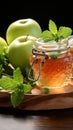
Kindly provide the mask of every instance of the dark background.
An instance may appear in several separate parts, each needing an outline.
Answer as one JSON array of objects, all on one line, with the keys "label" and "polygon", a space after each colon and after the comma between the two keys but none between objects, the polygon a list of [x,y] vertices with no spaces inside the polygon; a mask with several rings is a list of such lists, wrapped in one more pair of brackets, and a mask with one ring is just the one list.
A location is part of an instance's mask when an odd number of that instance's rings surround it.
[{"label": "dark background", "polygon": [[6,33],[6,30],[10,23],[14,22],[16,20],[26,18],[32,18],[36,20],[41,26],[42,30],[48,29],[48,25],[49,19],[51,19],[56,23],[58,27],[62,25],[65,26],[71,27],[73,30],[73,4],[72,0],[66,0],[68,1],[62,0],[56,0],[58,1],[52,0],[47,0],[47,3],[46,0],[44,1],[27,1],[29,0],[25,1],[21,1],[21,0],[19,1],[2,1],[2,4],[0,4],[0,36],[1,36],[5,37]]}]

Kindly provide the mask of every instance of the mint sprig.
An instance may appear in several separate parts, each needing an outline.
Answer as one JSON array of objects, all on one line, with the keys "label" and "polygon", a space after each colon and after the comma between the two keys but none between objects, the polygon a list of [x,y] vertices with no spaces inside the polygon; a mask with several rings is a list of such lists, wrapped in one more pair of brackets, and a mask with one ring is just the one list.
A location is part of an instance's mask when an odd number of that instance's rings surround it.
[{"label": "mint sprig", "polygon": [[25,94],[30,93],[32,88],[31,84],[28,83],[24,84],[23,80],[24,78],[19,67],[17,68],[13,71],[13,76],[4,76],[1,78],[0,79],[0,86],[2,89],[11,91],[11,102],[13,106],[13,107],[17,107],[22,101],[22,99],[23,99]]},{"label": "mint sprig", "polygon": [[[69,27],[61,26],[58,28],[56,24],[53,20],[50,19],[48,25],[48,30],[44,30],[41,35],[41,39],[45,40],[43,41],[47,43],[45,44],[50,44],[49,40],[50,41],[55,41],[59,43],[60,42],[60,40],[64,39],[71,35],[72,33],[72,29]],[[60,53],[61,52],[50,52],[50,57],[51,59],[55,59],[58,58],[58,57]],[[51,42],[51,44],[52,44],[52,43]],[[59,44],[59,45],[60,45],[61,44]]]},{"label": "mint sprig", "polygon": [[61,26],[58,28],[56,24],[53,20],[49,20],[48,29],[48,30],[43,31],[41,35],[41,38],[46,42],[53,40],[57,41],[57,42],[62,39],[65,38],[66,38],[72,34],[72,29],[69,27]]}]

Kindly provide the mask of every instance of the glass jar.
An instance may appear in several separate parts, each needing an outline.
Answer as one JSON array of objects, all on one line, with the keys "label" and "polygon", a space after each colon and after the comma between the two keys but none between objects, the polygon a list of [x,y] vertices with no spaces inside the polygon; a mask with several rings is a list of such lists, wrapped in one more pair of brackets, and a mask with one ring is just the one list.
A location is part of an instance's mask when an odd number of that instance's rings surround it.
[{"label": "glass jar", "polygon": [[73,35],[71,35],[68,40],[69,42],[70,50],[71,55],[72,53],[72,80],[73,78]]},{"label": "glass jar", "polygon": [[34,44],[32,51],[32,56],[31,54],[30,60],[31,68],[29,72],[29,79],[32,80],[30,77],[31,70],[33,70],[33,77],[34,77],[33,81],[35,81],[37,86],[49,88],[52,87],[50,88],[59,87],[63,87],[69,84],[72,77],[72,56],[70,52],[70,47],[68,45],[68,39],[61,40],[60,42],[53,41],[47,42],[42,41],[44,40],[38,39]]}]

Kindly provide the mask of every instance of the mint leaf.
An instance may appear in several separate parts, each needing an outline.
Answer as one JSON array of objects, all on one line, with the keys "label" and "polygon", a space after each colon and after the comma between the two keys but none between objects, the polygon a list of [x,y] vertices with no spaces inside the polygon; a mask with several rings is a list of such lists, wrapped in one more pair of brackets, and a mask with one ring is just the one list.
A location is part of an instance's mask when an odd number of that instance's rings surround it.
[{"label": "mint leaf", "polygon": [[19,84],[23,83],[23,76],[19,67],[18,68],[17,67],[15,71],[14,69],[13,76],[14,80],[18,82]]},{"label": "mint leaf", "polygon": [[8,76],[10,77],[6,76],[1,78],[0,81],[0,85],[3,89],[8,90],[15,90],[17,86],[23,84],[23,74],[22,76],[20,68],[17,68],[17,69],[13,71],[13,77]]},{"label": "mint leaf", "polygon": [[47,94],[49,93],[49,89],[48,88],[44,88],[44,93]]},{"label": "mint leaf", "polygon": [[53,40],[55,40],[55,37],[54,36],[50,31],[46,30],[42,32],[41,36],[45,42]]},{"label": "mint leaf", "polygon": [[4,77],[0,79],[0,87],[1,87],[6,90],[14,90],[17,86],[17,81],[16,81],[9,77]]},{"label": "mint leaf", "polygon": [[71,35],[72,33],[72,29],[68,27],[60,26],[62,27],[59,27],[58,35],[59,39],[60,37],[65,38]]},{"label": "mint leaf", "polygon": [[61,52],[50,52],[50,55],[51,59],[57,59],[60,53]]},{"label": "mint leaf", "polygon": [[32,86],[28,83],[29,84],[25,84],[24,87],[24,93],[27,94],[25,93],[30,93],[32,89]]},{"label": "mint leaf", "polygon": [[17,89],[13,92],[12,91],[11,98],[11,102],[14,108],[18,106],[19,106],[19,105],[22,101],[24,97],[24,87],[23,86]]},{"label": "mint leaf", "polygon": [[50,30],[52,34],[56,35],[57,33],[57,27],[54,21],[50,20],[49,21],[49,30]]}]

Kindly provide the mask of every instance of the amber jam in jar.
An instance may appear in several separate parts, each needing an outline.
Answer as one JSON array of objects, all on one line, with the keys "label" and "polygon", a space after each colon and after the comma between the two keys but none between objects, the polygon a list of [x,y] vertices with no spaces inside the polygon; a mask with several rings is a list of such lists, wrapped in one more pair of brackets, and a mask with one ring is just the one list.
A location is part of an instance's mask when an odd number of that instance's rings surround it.
[{"label": "amber jam in jar", "polygon": [[37,86],[50,88],[51,87],[63,87],[69,84],[72,76],[72,57],[70,51],[70,46],[69,48],[67,39],[62,40],[60,43],[54,42],[56,41],[52,41],[45,43],[43,40],[39,39],[35,42],[35,43],[33,47],[32,54],[31,58],[30,56],[30,61],[31,67],[33,71],[33,76],[37,85]]}]

